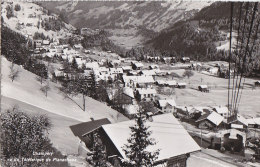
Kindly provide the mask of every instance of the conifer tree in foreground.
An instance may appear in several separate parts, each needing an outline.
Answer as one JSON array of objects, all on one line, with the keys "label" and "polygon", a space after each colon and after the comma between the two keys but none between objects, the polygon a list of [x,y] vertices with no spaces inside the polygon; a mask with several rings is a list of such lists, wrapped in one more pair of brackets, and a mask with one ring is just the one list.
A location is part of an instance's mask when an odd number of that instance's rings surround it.
[{"label": "conifer tree in foreground", "polygon": [[91,164],[95,166],[96,167],[104,167],[108,166],[106,164],[106,152],[99,135],[96,131],[93,135],[93,143],[92,154],[91,152],[89,159],[90,157]]},{"label": "conifer tree in foreground", "polygon": [[153,166],[154,162],[158,157],[160,149],[153,152],[149,152],[147,149],[148,146],[155,145],[156,143],[155,139],[149,137],[152,133],[152,131],[149,131],[149,126],[146,126],[145,123],[147,118],[145,114],[142,109],[140,109],[135,120],[135,125],[131,127],[130,126],[131,132],[131,137],[127,140],[128,142],[123,148],[123,149],[128,160],[126,160],[126,166],[137,167],[149,167]]}]

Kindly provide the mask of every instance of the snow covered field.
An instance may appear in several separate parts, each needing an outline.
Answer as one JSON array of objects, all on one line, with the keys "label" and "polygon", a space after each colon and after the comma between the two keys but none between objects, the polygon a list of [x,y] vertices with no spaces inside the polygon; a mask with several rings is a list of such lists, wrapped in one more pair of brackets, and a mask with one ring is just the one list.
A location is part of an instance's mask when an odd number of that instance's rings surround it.
[{"label": "snow covered field", "polygon": [[[51,90],[48,93],[48,97],[45,97],[43,93],[40,90],[41,86],[40,82],[36,80],[36,76],[30,72],[25,70],[22,67],[14,65],[21,71],[18,79],[12,83],[10,78],[8,77],[9,71],[10,62],[7,61],[6,58],[2,57],[2,88],[1,92],[3,96],[15,99],[40,108],[59,115],[80,121],[90,121],[90,117],[93,117],[94,119],[107,118],[111,120],[109,121],[115,122],[123,120],[126,120],[126,118],[120,114],[117,121],[115,118],[118,112],[112,109],[104,104],[97,101],[91,98],[86,98],[86,110],[87,112],[83,112],[79,106],[72,101],[68,99],[64,99],[64,97],[59,90],[59,85],[54,83],[50,83]],[[79,105],[83,99],[79,97],[76,97],[75,100]]]},{"label": "snow covered field", "polygon": [[[40,90],[41,85],[39,81],[36,80],[36,76],[30,72],[23,69],[22,67],[15,65],[15,67],[19,68],[20,72],[19,78],[13,82],[10,81],[12,80],[8,77],[9,73],[9,66],[11,63],[2,56],[1,61],[1,70],[2,75],[1,82],[1,109],[4,110],[11,108],[16,105],[19,106],[19,109],[31,115],[40,114],[44,114],[48,116],[53,124],[52,128],[49,133],[49,137],[54,146],[55,147],[64,154],[78,154],[78,147],[79,139],[74,136],[69,127],[69,126],[74,125],[81,122],[90,121],[90,117],[93,117],[94,119],[107,118],[112,122],[116,122],[125,120],[129,120],[128,119],[114,110],[104,104],[97,101],[91,98],[86,98],[87,112],[83,112],[75,103],[68,99],[64,99],[63,95],[59,92],[58,85],[54,83],[50,83],[51,90],[48,93],[48,98]],[[74,99],[78,104],[82,105],[82,98],[78,97]]]}]

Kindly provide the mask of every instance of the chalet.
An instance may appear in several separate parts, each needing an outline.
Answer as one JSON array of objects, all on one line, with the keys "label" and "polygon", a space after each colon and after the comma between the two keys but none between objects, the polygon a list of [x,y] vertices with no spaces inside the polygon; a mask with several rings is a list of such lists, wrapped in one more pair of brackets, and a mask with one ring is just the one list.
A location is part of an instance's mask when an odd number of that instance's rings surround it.
[{"label": "chalet", "polygon": [[175,63],[176,62],[175,57],[163,57],[161,60],[162,62],[168,64]]},{"label": "chalet", "polygon": [[165,81],[167,86],[172,87],[177,87],[177,82],[175,80],[171,80],[169,81]]},{"label": "chalet", "polygon": [[42,45],[48,46],[50,43],[50,41],[48,40],[43,40],[42,43]]},{"label": "chalet", "polygon": [[132,70],[132,66],[122,66],[123,72],[126,73],[127,73]]},{"label": "chalet", "polygon": [[238,115],[234,115],[230,117],[227,119],[227,123],[229,124],[231,128],[242,130],[246,129],[248,126],[247,118],[246,120],[242,115],[236,114]]},{"label": "chalet", "polygon": [[118,60],[122,63],[125,62],[125,58],[121,58],[121,56]]},{"label": "chalet", "polygon": [[140,101],[142,100],[147,101],[154,101],[155,99],[155,97],[157,93],[155,89],[151,88],[137,88],[135,94],[136,98]]},{"label": "chalet", "polygon": [[103,67],[98,67],[100,68],[96,68],[93,70],[95,75],[108,74],[109,74],[109,70],[110,72],[109,68]]},{"label": "chalet", "polygon": [[141,70],[139,74],[146,76],[155,76],[156,74],[154,70]]},{"label": "chalet", "polygon": [[157,80],[155,83],[160,86],[166,86],[167,84],[167,82],[163,80]]},{"label": "chalet", "polygon": [[146,87],[150,86],[155,82],[152,76],[129,76],[123,75],[123,79],[124,85],[125,87],[129,87],[133,88],[138,87]]},{"label": "chalet", "polygon": [[199,106],[184,106],[184,108],[179,106],[176,108],[179,109],[186,111],[186,113],[190,114],[188,115],[193,115],[197,113],[200,113],[202,115],[210,113],[210,109],[209,107]]},{"label": "chalet", "polygon": [[121,62],[120,60],[111,60],[113,61],[109,61],[108,65],[110,66],[108,67],[114,67],[115,68],[120,67],[118,66],[122,63]]},{"label": "chalet", "polygon": [[226,119],[229,117],[229,111],[228,107],[227,107],[217,106],[219,107],[214,107],[212,110],[216,112],[222,116]]},{"label": "chalet", "polygon": [[202,92],[209,92],[209,89],[207,85],[200,85],[199,87],[198,85],[198,90]]},{"label": "chalet", "polygon": [[84,142],[87,147],[90,148],[92,146],[93,138],[92,133],[103,125],[110,124],[111,122],[106,118],[103,119],[95,120],[87,122],[85,122],[70,126],[70,128],[74,135],[80,139],[80,140]]},{"label": "chalet", "polygon": [[109,68],[110,73],[113,74],[123,74],[123,69],[121,68]]},{"label": "chalet", "polygon": [[202,69],[202,64],[200,63],[192,63],[191,66],[192,71],[193,70],[197,70],[198,71]]},{"label": "chalet", "polygon": [[[160,115],[152,116],[146,124],[152,132],[151,137],[154,138],[157,143],[149,147],[147,151],[152,152],[160,148],[160,153],[155,163],[159,166],[186,166],[186,162],[188,158],[190,153],[195,152],[200,150],[200,147],[198,145],[180,123],[172,114],[164,114]],[[104,144],[107,149],[107,156],[112,158],[108,160],[115,166],[114,162],[121,162],[120,159],[127,159],[127,158],[123,150],[124,145],[127,144],[127,140],[131,135],[131,129],[129,128],[135,125],[135,120],[128,120],[130,121],[125,121],[108,125],[103,125],[101,131],[100,129],[102,143]],[[120,164],[117,166],[121,166]]]},{"label": "chalet", "polygon": [[131,62],[132,68],[135,70],[143,70],[141,69],[145,66],[140,62]]},{"label": "chalet", "polygon": [[84,60],[81,58],[75,58],[76,61],[79,67],[82,67],[83,64],[86,64],[86,60]]},{"label": "chalet", "polygon": [[56,77],[64,77],[64,72],[60,70],[56,69],[55,71],[54,69],[54,73]]},{"label": "chalet", "polygon": [[174,99],[166,99],[164,100],[158,100],[157,103],[158,107],[161,111],[163,113],[174,113],[176,112],[176,108],[174,107],[176,107],[176,103]]},{"label": "chalet", "polygon": [[99,74],[95,74],[95,77],[96,81],[101,80],[111,82],[115,81],[117,78],[117,74],[113,74],[107,73],[109,74],[101,73]]},{"label": "chalet", "polygon": [[186,88],[186,85],[188,84],[184,83],[177,83],[177,88],[183,89],[181,88]]},{"label": "chalet", "polygon": [[136,80],[137,78],[136,83],[137,87],[142,88],[147,87],[151,87],[152,83],[153,85],[154,83],[155,82],[153,77],[151,76],[135,76],[137,77]]},{"label": "chalet", "polygon": [[252,118],[246,119],[248,124],[248,128],[256,128],[260,129],[260,117],[256,118]]},{"label": "chalet", "polygon": [[127,72],[127,75],[130,76],[135,76],[139,75],[138,72],[139,71],[131,71]]},{"label": "chalet", "polygon": [[120,107],[124,108],[124,106],[128,105],[132,105],[133,103],[134,98],[133,93],[133,89],[131,94],[131,90],[129,90],[129,88],[126,90],[121,90],[123,89],[118,90],[114,89],[107,89],[108,96],[111,104],[115,107]]},{"label": "chalet", "polygon": [[154,56],[147,56],[147,60],[151,62],[159,62],[161,59],[162,58],[158,56],[152,57]]},{"label": "chalet", "polygon": [[56,49],[56,53],[59,55],[61,55],[63,52],[63,47],[59,45],[54,47]]},{"label": "chalet", "polygon": [[189,63],[190,62],[190,58],[188,57],[182,57],[181,60],[183,63]]},{"label": "chalet", "polygon": [[99,64],[96,62],[89,62],[85,64],[86,68],[89,69],[98,69],[99,68]]},{"label": "chalet", "polygon": [[223,117],[217,113],[213,111],[213,112],[206,114],[203,115],[196,121],[198,128],[203,129],[211,129],[220,127],[220,126],[224,119],[224,117]]},{"label": "chalet", "polygon": [[260,81],[256,81],[255,84],[256,87],[260,87]]},{"label": "chalet", "polygon": [[218,76],[219,76],[219,68],[217,67],[210,67],[208,70],[208,71],[211,75]]}]

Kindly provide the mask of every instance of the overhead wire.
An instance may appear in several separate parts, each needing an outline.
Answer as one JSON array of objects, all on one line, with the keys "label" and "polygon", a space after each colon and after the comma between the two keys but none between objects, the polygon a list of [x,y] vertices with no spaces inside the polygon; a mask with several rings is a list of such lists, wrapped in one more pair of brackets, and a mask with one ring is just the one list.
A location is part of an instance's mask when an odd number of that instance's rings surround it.
[{"label": "overhead wire", "polygon": [[[232,36],[233,20],[233,10],[234,2],[229,2],[231,3],[231,7],[230,22],[230,39],[229,43],[230,41],[229,56],[229,74],[230,74],[231,66],[231,62],[232,46]],[[227,75],[229,76],[228,83],[228,108],[230,108],[230,75]]]},{"label": "overhead wire", "polygon": [[[236,102],[236,97],[238,89],[238,84],[239,76],[241,61],[241,54],[244,41],[246,25],[247,23],[247,18],[249,7],[249,2],[247,2],[246,5],[246,13],[244,19],[243,26],[242,35],[240,43],[240,48],[237,54],[238,60],[237,75],[235,81],[236,79],[236,85],[234,95],[233,99],[234,98],[233,104],[234,103],[233,105],[235,106]],[[243,8],[242,6],[240,9],[241,14],[243,10]],[[242,5],[243,7],[244,3],[242,3]],[[236,111],[231,111],[234,112]]]},{"label": "overhead wire", "polygon": [[[235,80],[237,64],[238,55],[237,52],[239,44],[240,30],[241,22],[241,18],[242,12],[243,2],[240,2],[239,15],[239,21],[237,31],[237,42],[235,52],[236,52],[235,55],[235,64],[234,68],[233,81],[232,91],[231,104],[231,112],[233,109],[233,103],[236,90],[235,85]],[[230,112],[229,113],[230,115]]]},{"label": "overhead wire", "polygon": [[247,54],[248,52],[250,39],[253,26],[255,17],[256,10],[258,5],[257,1],[254,6],[253,13],[250,26],[249,32],[247,40],[246,49],[243,56],[242,64],[242,68],[240,76],[240,79],[238,87],[238,91],[236,99],[235,108],[236,109],[238,97],[239,95],[239,91],[241,87],[241,82],[245,69],[245,65]]},{"label": "overhead wire", "polygon": [[[251,47],[251,49],[248,56],[249,60],[251,59],[255,44],[256,41],[258,36],[258,30],[260,23],[260,21],[258,17],[256,26],[255,37],[253,43]],[[241,99],[241,98],[243,91],[245,83],[246,78],[244,76],[244,79],[241,91],[238,102],[237,107],[238,109]],[[249,61],[248,64],[249,66]]]}]

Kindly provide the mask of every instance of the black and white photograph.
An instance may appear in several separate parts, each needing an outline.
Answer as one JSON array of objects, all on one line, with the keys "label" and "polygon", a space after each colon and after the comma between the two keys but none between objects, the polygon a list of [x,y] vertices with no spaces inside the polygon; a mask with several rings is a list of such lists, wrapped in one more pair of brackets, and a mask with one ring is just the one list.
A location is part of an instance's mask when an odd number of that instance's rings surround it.
[{"label": "black and white photograph", "polygon": [[87,1],[3,0],[1,4],[1,35],[0,80],[1,84],[0,141],[0,166],[7,167],[260,167],[260,4],[256,1],[208,1],[204,0],[122,1],[117,0]]}]

